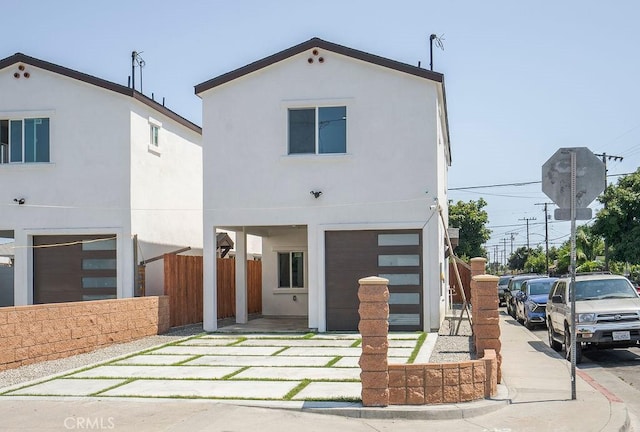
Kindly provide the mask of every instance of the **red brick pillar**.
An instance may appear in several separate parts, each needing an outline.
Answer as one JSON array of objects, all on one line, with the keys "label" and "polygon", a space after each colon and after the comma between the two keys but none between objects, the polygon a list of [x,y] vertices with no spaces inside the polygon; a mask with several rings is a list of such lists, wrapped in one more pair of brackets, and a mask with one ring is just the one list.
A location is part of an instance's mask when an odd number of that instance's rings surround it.
[{"label": "red brick pillar", "polygon": [[472,277],[478,275],[485,274],[486,261],[488,261],[484,258],[480,257],[475,257],[477,258],[472,258],[470,261],[471,269],[471,273]]},{"label": "red brick pillar", "polygon": [[478,357],[483,357],[485,350],[490,349],[495,350],[498,366],[497,376],[500,383],[501,381],[501,349],[499,319],[497,285],[499,280],[499,276],[487,275],[477,275],[472,278],[471,286],[472,298],[473,333],[475,346]]},{"label": "red brick pillar", "polygon": [[361,396],[363,406],[389,406],[389,379],[387,354],[388,350],[388,324],[389,308],[388,303],[389,295],[387,279],[376,277],[369,277],[358,280],[360,285],[358,295],[360,302],[359,310],[360,320],[358,328],[362,338],[362,351],[359,362],[361,370],[360,374],[362,387]]}]

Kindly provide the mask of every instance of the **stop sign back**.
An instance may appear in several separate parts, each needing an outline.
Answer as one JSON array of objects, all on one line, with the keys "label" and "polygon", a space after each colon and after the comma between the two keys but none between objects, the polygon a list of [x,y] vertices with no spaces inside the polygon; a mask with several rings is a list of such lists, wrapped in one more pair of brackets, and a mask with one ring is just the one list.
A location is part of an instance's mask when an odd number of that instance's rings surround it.
[{"label": "stop sign back", "polygon": [[604,190],[605,180],[605,167],[603,162],[599,159],[586,147],[573,147],[569,148],[561,148],[550,158],[545,163],[542,167],[542,190],[557,206],[568,210],[571,206],[571,152],[575,152],[576,156],[576,208],[585,208]]}]

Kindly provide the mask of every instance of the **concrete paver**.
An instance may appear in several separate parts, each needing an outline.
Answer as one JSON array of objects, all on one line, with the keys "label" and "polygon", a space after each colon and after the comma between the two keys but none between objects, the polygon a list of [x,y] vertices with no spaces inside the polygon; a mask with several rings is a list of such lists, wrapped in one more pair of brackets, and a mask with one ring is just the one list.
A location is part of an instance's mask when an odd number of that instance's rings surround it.
[{"label": "concrete paver", "polygon": [[248,398],[259,399],[282,399],[300,383],[296,381],[229,381],[207,380],[137,380],[100,394],[100,396],[160,397],[186,397],[231,398],[244,399]]},{"label": "concrete paver", "polygon": [[218,365],[250,366],[289,366],[293,367],[297,366],[304,367],[323,367],[333,358],[327,357],[314,357],[292,356],[225,356],[205,355],[194,359],[184,364],[187,365],[212,366]]},{"label": "concrete paver", "polygon": [[[278,346],[282,347],[286,346],[293,347],[350,347],[357,339],[317,339],[319,340],[313,339],[298,339],[300,340],[293,339],[289,340],[283,339],[250,339],[240,342],[235,346]],[[412,345],[415,346],[415,341]]]},{"label": "concrete paver", "polygon": [[38,384],[11,392],[12,395],[48,395],[71,396],[87,396],[123,383],[127,381],[123,379],[57,379]]},{"label": "concrete paver", "polygon": [[192,355],[171,355],[149,354],[145,354],[141,355],[138,355],[112,363],[118,365],[171,365],[189,360],[195,357]]},{"label": "concrete paver", "polygon": [[331,368],[317,367],[313,368],[303,367],[252,367],[232,377],[235,379],[275,379],[298,380],[308,379],[315,380],[360,380],[360,369],[352,368]]},{"label": "concrete paver", "polygon": [[254,355],[259,356],[272,355],[281,350],[283,347],[265,347],[261,346],[257,347],[221,346],[190,346],[186,345],[184,346],[174,345],[161,348],[156,351],[159,354],[176,354],[209,355],[246,356]]},{"label": "concrete paver", "polygon": [[175,366],[148,366],[144,367],[136,366],[100,366],[68,376],[71,378],[155,378],[160,379],[164,378],[169,379],[219,379],[238,371],[240,367],[217,366],[213,367]]}]

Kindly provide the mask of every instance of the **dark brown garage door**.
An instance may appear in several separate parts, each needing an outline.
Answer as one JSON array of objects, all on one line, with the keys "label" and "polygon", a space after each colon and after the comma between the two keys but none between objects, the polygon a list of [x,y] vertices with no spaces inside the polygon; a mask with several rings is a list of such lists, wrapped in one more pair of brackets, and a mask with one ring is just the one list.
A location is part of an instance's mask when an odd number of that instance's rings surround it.
[{"label": "dark brown garage door", "polygon": [[83,301],[110,298],[116,298],[117,281],[116,274],[116,242],[115,235],[104,235],[76,236],[38,236],[33,238],[34,286],[34,304]]},{"label": "dark brown garage door", "polygon": [[325,233],[326,309],[327,331],[357,331],[359,319],[358,311],[359,301],[357,295],[359,278],[377,275],[389,279],[390,302],[390,315],[389,322],[391,331],[411,331],[423,329],[422,260],[422,236],[420,230],[391,230],[389,231],[329,231]]}]

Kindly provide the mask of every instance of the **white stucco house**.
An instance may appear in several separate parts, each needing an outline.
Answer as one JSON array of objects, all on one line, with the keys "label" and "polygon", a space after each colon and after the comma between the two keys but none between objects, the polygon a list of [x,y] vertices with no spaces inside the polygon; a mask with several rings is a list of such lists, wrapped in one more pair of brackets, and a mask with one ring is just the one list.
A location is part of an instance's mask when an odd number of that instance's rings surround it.
[{"label": "white stucco house", "polygon": [[447,267],[444,252],[444,228],[438,217],[437,202],[447,217],[447,171],[451,161],[444,80],[441,74],[315,38],[195,86],[203,104],[204,230],[204,328],[209,331],[216,330],[216,306],[215,233],[219,228],[236,232],[237,266],[236,284],[237,322],[247,321],[244,256],[247,234],[262,236],[263,315],[307,317],[309,327],[321,331],[356,331],[358,320],[357,279],[375,274],[390,279],[390,330],[438,329],[443,318],[447,299]]},{"label": "white stucco house", "polygon": [[[201,128],[134,89],[18,53],[0,60],[0,204],[1,210],[0,237],[14,240],[14,305],[135,296],[136,265],[150,258],[185,247],[202,248],[202,161]],[[146,295],[163,294],[163,265],[161,260],[149,264],[146,269]]]}]

